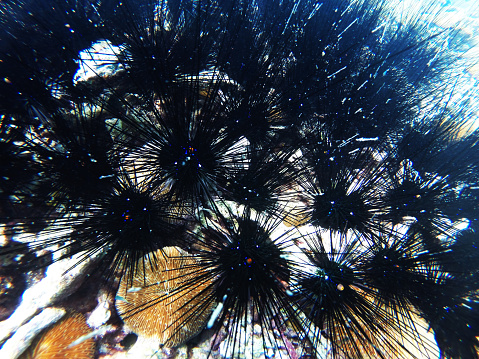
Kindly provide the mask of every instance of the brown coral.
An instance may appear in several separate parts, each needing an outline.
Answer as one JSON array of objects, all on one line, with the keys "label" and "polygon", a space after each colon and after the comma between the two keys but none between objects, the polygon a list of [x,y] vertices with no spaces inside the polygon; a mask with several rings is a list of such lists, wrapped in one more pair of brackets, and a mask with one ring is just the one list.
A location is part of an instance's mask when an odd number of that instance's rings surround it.
[{"label": "brown coral", "polygon": [[210,280],[202,279],[195,259],[184,251],[176,247],[165,247],[154,254],[156,260],[150,261],[152,255],[139,260],[136,275],[132,278],[127,275],[121,280],[116,302],[117,309],[124,322],[136,333],[145,337],[158,339],[160,344],[170,347],[178,346],[199,333],[205,326],[212,310],[211,289]]},{"label": "brown coral", "polygon": [[62,320],[46,331],[34,344],[28,352],[23,357],[26,359],[68,359],[72,358],[79,359],[90,359],[94,358],[95,344],[93,339],[87,339],[76,345],[69,346],[74,342],[91,331],[85,320],[84,316],[80,314],[73,314]]}]

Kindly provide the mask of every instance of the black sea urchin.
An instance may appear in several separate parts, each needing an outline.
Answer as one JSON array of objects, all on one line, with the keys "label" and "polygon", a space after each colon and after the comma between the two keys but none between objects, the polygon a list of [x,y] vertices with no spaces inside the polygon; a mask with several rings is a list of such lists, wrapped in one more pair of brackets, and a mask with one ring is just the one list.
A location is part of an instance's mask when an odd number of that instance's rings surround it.
[{"label": "black sea urchin", "polygon": [[[160,346],[178,346],[203,330],[196,342],[210,357],[293,357],[372,358],[425,357],[478,358],[477,277],[478,166],[477,95],[467,54],[472,40],[461,24],[444,25],[450,9],[433,0],[420,5],[374,0],[223,0],[73,0],[44,3],[25,0],[0,4],[0,148],[2,158],[0,217],[7,242],[0,251],[7,264],[2,272],[6,283],[14,261],[23,272],[73,257],[71,265],[100,281],[120,313],[102,322],[119,328],[108,337],[122,337],[120,316],[140,337],[150,315],[171,316],[152,337]],[[23,323],[16,312],[5,323],[0,341],[7,341]],[[98,339],[100,358],[111,348],[104,337]],[[62,306],[62,292],[54,302]],[[110,298],[109,311],[116,310]]]},{"label": "black sea urchin", "polygon": [[[205,227],[198,236],[196,256],[199,260],[198,269],[204,272],[202,281],[209,280],[214,293],[211,299],[219,303],[211,317],[208,327],[226,331],[226,344],[223,349],[228,357],[240,357],[252,355],[260,347],[276,350],[285,339],[275,337],[272,329],[283,330],[288,320],[295,324],[294,311],[289,299],[290,292],[288,284],[292,269],[290,251],[295,233],[293,229],[279,235],[275,233],[282,222],[282,218],[263,215],[247,208],[241,214],[231,214],[228,219],[221,215],[214,221],[208,220]],[[256,338],[251,334],[258,323],[261,329]],[[195,283],[189,284],[194,287]]]}]

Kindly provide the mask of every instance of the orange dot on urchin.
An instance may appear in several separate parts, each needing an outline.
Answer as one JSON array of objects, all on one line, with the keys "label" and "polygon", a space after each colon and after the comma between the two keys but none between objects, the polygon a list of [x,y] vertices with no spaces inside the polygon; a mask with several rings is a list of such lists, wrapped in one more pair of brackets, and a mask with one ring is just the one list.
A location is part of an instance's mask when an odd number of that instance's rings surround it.
[{"label": "orange dot on urchin", "polygon": [[39,338],[22,358],[29,359],[68,359],[72,358],[79,359],[94,359],[95,345],[94,340],[91,338],[85,340],[76,345],[70,346],[75,341],[91,332],[90,328],[87,324],[84,316],[78,313],[70,315],[56,324],[45,332]]},{"label": "orange dot on urchin", "polygon": [[123,321],[132,331],[144,337],[158,340],[160,345],[171,347],[179,346],[199,333],[206,325],[212,311],[214,302],[212,298],[211,279],[204,277],[198,267],[197,260],[178,247],[165,247],[154,254],[150,254],[139,260],[134,277],[125,274],[120,283],[115,304],[118,312]]}]

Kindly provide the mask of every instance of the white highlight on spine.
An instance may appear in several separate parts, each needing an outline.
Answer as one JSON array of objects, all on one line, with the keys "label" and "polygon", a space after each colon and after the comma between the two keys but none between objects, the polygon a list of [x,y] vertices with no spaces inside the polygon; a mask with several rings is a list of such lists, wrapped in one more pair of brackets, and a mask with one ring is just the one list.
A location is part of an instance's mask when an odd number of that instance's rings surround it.
[{"label": "white highlight on spine", "polygon": [[332,74],[326,77],[328,78],[328,79],[333,77],[339,73],[347,68],[347,66],[344,66],[344,67],[340,69]]},{"label": "white highlight on spine", "polygon": [[224,301],[226,300],[227,296],[226,294],[223,298],[223,302],[218,303],[217,307],[216,307],[211,316],[207,324],[207,328],[210,329],[212,328],[214,324],[222,310],[224,305]]},{"label": "white highlight on spine", "polygon": [[103,335],[110,330],[114,330],[114,327],[111,325],[107,325],[80,337],[76,340],[71,343],[67,348],[70,348],[80,344],[85,341],[96,336],[97,335]]},{"label": "white highlight on spine", "polygon": [[344,29],[338,36],[339,37],[340,37],[354,24],[358,21],[357,17],[353,22]]}]

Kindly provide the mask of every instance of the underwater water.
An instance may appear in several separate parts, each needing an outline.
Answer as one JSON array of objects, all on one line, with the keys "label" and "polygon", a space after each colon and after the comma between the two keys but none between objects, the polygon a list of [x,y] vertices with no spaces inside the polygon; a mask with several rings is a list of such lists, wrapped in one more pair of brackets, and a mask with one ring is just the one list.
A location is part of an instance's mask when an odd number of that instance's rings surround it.
[{"label": "underwater water", "polygon": [[479,9],[472,2],[349,0],[59,0],[43,1],[21,0],[0,3],[0,224],[0,358],[479,358],[478,238],[479,198],[479,149],[476,29]]}]

